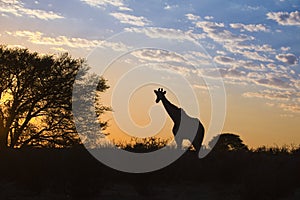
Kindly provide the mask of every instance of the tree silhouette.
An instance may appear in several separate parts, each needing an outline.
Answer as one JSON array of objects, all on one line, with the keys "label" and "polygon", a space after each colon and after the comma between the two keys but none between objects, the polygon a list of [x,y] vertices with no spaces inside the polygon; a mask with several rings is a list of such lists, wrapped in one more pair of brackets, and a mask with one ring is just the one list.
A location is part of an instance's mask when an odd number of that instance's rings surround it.
[{"label": "tree silhouette", "polygon": [[209,143],[209,146],[214,149],[211,151],[215,152],[219,152],[238,151],[248,151],[248,147],[244,144],[239,135],[237,135],[229,133],[225,133],[214,137]]},{"label": "tree silhouette", "polygon": [[[47,146],[56,147],[69,146],[80,142],[73,122],[71,108],[72,110],[72,88],[76,76],[83,76],[87,73],[88,67],[83,59],[73,59],[66,53],[58,56],[50,55],[40,55],[36,52],[32,53],[27,49],[10,49],[0,45],[0,145],[0,149],[27,146]],[[97,89],[101,92],[105,91],[108,87],[104,79],[101,77]],[[98,109],[104,111],[110,109],[104,106],[99,105]],[[104,123],[103,129],[106,124]]]}]

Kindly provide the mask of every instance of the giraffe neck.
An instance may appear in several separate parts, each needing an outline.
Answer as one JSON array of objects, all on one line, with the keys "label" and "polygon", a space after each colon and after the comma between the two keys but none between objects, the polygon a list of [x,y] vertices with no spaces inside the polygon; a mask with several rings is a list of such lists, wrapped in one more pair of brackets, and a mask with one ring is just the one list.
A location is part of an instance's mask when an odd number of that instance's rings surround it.
[{"label": "giraffe neck", "polygon": [[181,113],[180,108],[179,108],[173,104],[165,97],[161,99],[162,102],[164,107],[168,114],[170,116],[174,123],[180,123],[180,119]]}]

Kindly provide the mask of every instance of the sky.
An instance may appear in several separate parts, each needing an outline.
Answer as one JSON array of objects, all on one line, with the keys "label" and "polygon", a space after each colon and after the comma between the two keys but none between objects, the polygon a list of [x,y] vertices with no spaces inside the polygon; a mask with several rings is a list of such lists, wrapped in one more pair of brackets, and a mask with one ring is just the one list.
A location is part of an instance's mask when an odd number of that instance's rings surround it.
[{"label": "sky", "polygon": [[163,86],[167,91],[167,97],[176,105],[182,108],[190,115],[201,119],[210,137],[220,131],[239,134],[246,144],[252,147],[291,144],[300,144],[300,67],[299,63],[300,55],[300,3],[296,0],[251,0],[245,1],[225,0],[149,0],[145,1],[129,0],[72,0],[64,1],[0,0],[0,43],[12,47],[24,47],[41,53],[56,54],[68,52],[74,57],[86,58],[90,66],[94,67],[94,72],[104,75],[111,87],[103,97],[104,104],[112,106],[115,112],[107,114],[105,118],[111,120],[108,130],[110,139],[120,141],[128,139],[128,135],[139,137],[154,136],[171,137],[172,123],[166,114],[161,104],[154,104],[155,96],[153,90]]}]

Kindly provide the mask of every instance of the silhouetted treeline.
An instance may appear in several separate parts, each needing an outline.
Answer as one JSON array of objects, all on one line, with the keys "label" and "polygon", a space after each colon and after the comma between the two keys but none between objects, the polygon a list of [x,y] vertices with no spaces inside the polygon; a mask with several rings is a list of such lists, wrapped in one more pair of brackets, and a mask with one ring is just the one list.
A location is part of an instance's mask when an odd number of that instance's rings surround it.
[{"label": "silhouetted treeline", "polygon": [[300,163],[300,148],[295,148],[291,151],[284,148],[262,148],[245,151],[236,151],[212,152],[203,159],[195,159],[194,152],[190,151],[169,166],[154,172],[143,174],[132,174],[120,172],[103,165],[95,159],[81,145],[73,148],[63,149],[13,149],[0,152],[0,169],[2,173],[0,180],[0,199],[101,199],[175,199],[271,199],[299,199],[300,175],[299,169]]}]

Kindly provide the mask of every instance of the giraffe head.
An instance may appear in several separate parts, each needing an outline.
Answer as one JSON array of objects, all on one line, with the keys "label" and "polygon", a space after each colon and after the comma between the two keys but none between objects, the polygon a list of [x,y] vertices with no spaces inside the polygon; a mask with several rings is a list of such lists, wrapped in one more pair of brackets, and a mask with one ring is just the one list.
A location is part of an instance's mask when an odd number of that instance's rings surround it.
[{"label": "giraffe head", "polygon": [[155,93],[157,97],[156,99],[156,103],[160,103],[158,102],[163,98],[165,98],[166,91],[163,90],[163,88],[158,88],[158,90],[154,90]]}]

